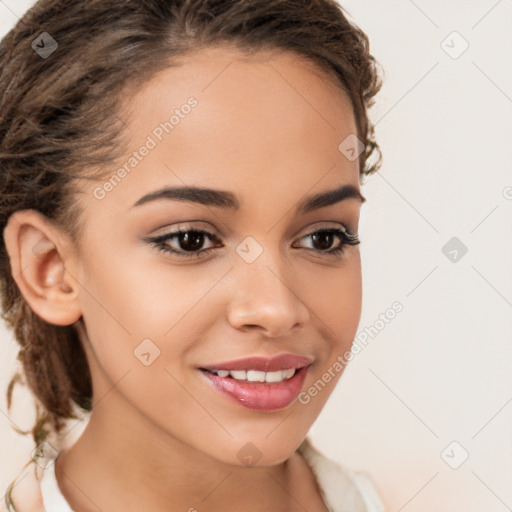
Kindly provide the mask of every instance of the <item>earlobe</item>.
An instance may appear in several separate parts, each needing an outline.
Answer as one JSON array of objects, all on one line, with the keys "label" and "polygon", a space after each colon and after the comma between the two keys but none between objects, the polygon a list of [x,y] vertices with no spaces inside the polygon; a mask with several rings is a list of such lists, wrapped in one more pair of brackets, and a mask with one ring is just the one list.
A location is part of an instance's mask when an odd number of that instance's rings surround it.
[{"label": "earlobe", "polygon": [[25,299],[33,311],[44,320],[55,325],[69,325],[76,322],[81,316],[78,298],[78,286],[66,270],[66,265],[70,263],[71,254],[68,250],[64,239],[65,235],[42,214],[34,210],[23,210],[15,213],[10,217],[4,232],[4,241],[9,258],[12,275]]}]

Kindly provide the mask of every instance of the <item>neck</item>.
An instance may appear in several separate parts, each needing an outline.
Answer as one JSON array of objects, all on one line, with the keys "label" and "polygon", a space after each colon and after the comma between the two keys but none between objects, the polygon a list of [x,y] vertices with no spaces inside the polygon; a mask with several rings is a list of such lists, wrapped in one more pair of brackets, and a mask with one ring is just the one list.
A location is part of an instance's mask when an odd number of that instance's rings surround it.
[{"label": "neck", "polygon": [[294,488],[298,466],[297,454],[279,465],[263,467],[249,467],[232,465],[216,460],[173,437],[132,408],[114,388],[106,400],[99,402],[93,409],[89,422],[82,435],[74,445],[61,453],[55,467],[57,480],[64,496],[75,510],[123,510],[127,512],[137,510],[168,511],[171,502],[174,510],[225,510],[228,503],[236,503],[238,508],[248,512],[254,510],[293,510],[291,504],[299,491]]}]

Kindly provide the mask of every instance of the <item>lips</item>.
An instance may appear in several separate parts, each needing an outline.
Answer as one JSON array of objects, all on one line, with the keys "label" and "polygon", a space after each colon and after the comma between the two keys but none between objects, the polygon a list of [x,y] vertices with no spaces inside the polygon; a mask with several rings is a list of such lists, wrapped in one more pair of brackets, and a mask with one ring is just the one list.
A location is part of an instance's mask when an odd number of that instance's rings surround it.
[{"label": "lips", "polygon": [[246,408],[261,411],[276,411],[284,408],[291,404],[297,397],[302,389],[308,369],[312,362],[309,358],[292,354],[283,354],[273,358],[251,357],[233,361],[224,362],[200,368],[204,376],[213,387],[227,398]]},{"label": "lips", "polygon": [[260,357],[256,356],[232,361],[224,362],[209,366],[204,366],[201,368],[212,371],[217,370],[225,370],[229,371],[234,370],[254,370],[266,372],[271,372],[281,370],[292,369],[290,368],[298,369],[311,364],[312,360],[309,358],[292,354],[284,354],[271,358]]}]

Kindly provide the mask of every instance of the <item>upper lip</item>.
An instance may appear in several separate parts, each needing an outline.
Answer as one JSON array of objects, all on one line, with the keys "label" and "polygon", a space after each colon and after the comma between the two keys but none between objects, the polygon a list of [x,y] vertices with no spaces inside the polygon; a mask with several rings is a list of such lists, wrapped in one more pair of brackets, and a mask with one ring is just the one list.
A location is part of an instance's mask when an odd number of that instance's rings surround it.
[{"label": "upper lip", "polygon": [[310,358],[288,353],[276,356],[271,358],[258,356],[254,356],[241,359],[224,362],[208,366],[202,366],[201,369],[210,370],[226,370],[230,371],[235,370],[255,370],[259,371],[270,372],[293,368],[298,369],[309,365],[313,362]]}]

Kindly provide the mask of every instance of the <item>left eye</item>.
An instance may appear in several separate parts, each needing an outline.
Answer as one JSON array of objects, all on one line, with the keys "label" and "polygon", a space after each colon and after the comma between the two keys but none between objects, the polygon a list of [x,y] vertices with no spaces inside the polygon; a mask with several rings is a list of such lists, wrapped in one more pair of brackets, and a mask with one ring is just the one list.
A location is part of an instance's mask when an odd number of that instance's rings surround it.
[{"label": "left eye", "polygon": [[[199,229],[179,229],[173,232],[149,239],[147,240],[159,250],[184,258],[195,258],[216,248],[212,247],[203,248],[205,240],[219,244],[221,241],[215,234]],[[360,241],[357,235],[353,235],[345,228],[323,228],[311,232],[301,237],[300,240],[309,238],[313,247],[306,247],[306,249],[330,256],[340,256],[344,251],[344,245],[358,245]],[[331,248],[332,244],[337,239],[340,241],[337,247]],[[172,239],[176,239],[176,246],[171,243]]]},{"label": "left eye", "polygon": [[[312,246],[316,244],[318,248],[312,247],[313,250],[330,254],[337,253],[343,250],[345,245],[356,245],[360,243],[357,237],[350,234],[346,229],[344,230],[337,228],[332,228],[328,229],[320,229],[312,232],[301,238],[310,238]],[[339,245],[332,250],[331,247],[336,238],[339,240]]]}]

